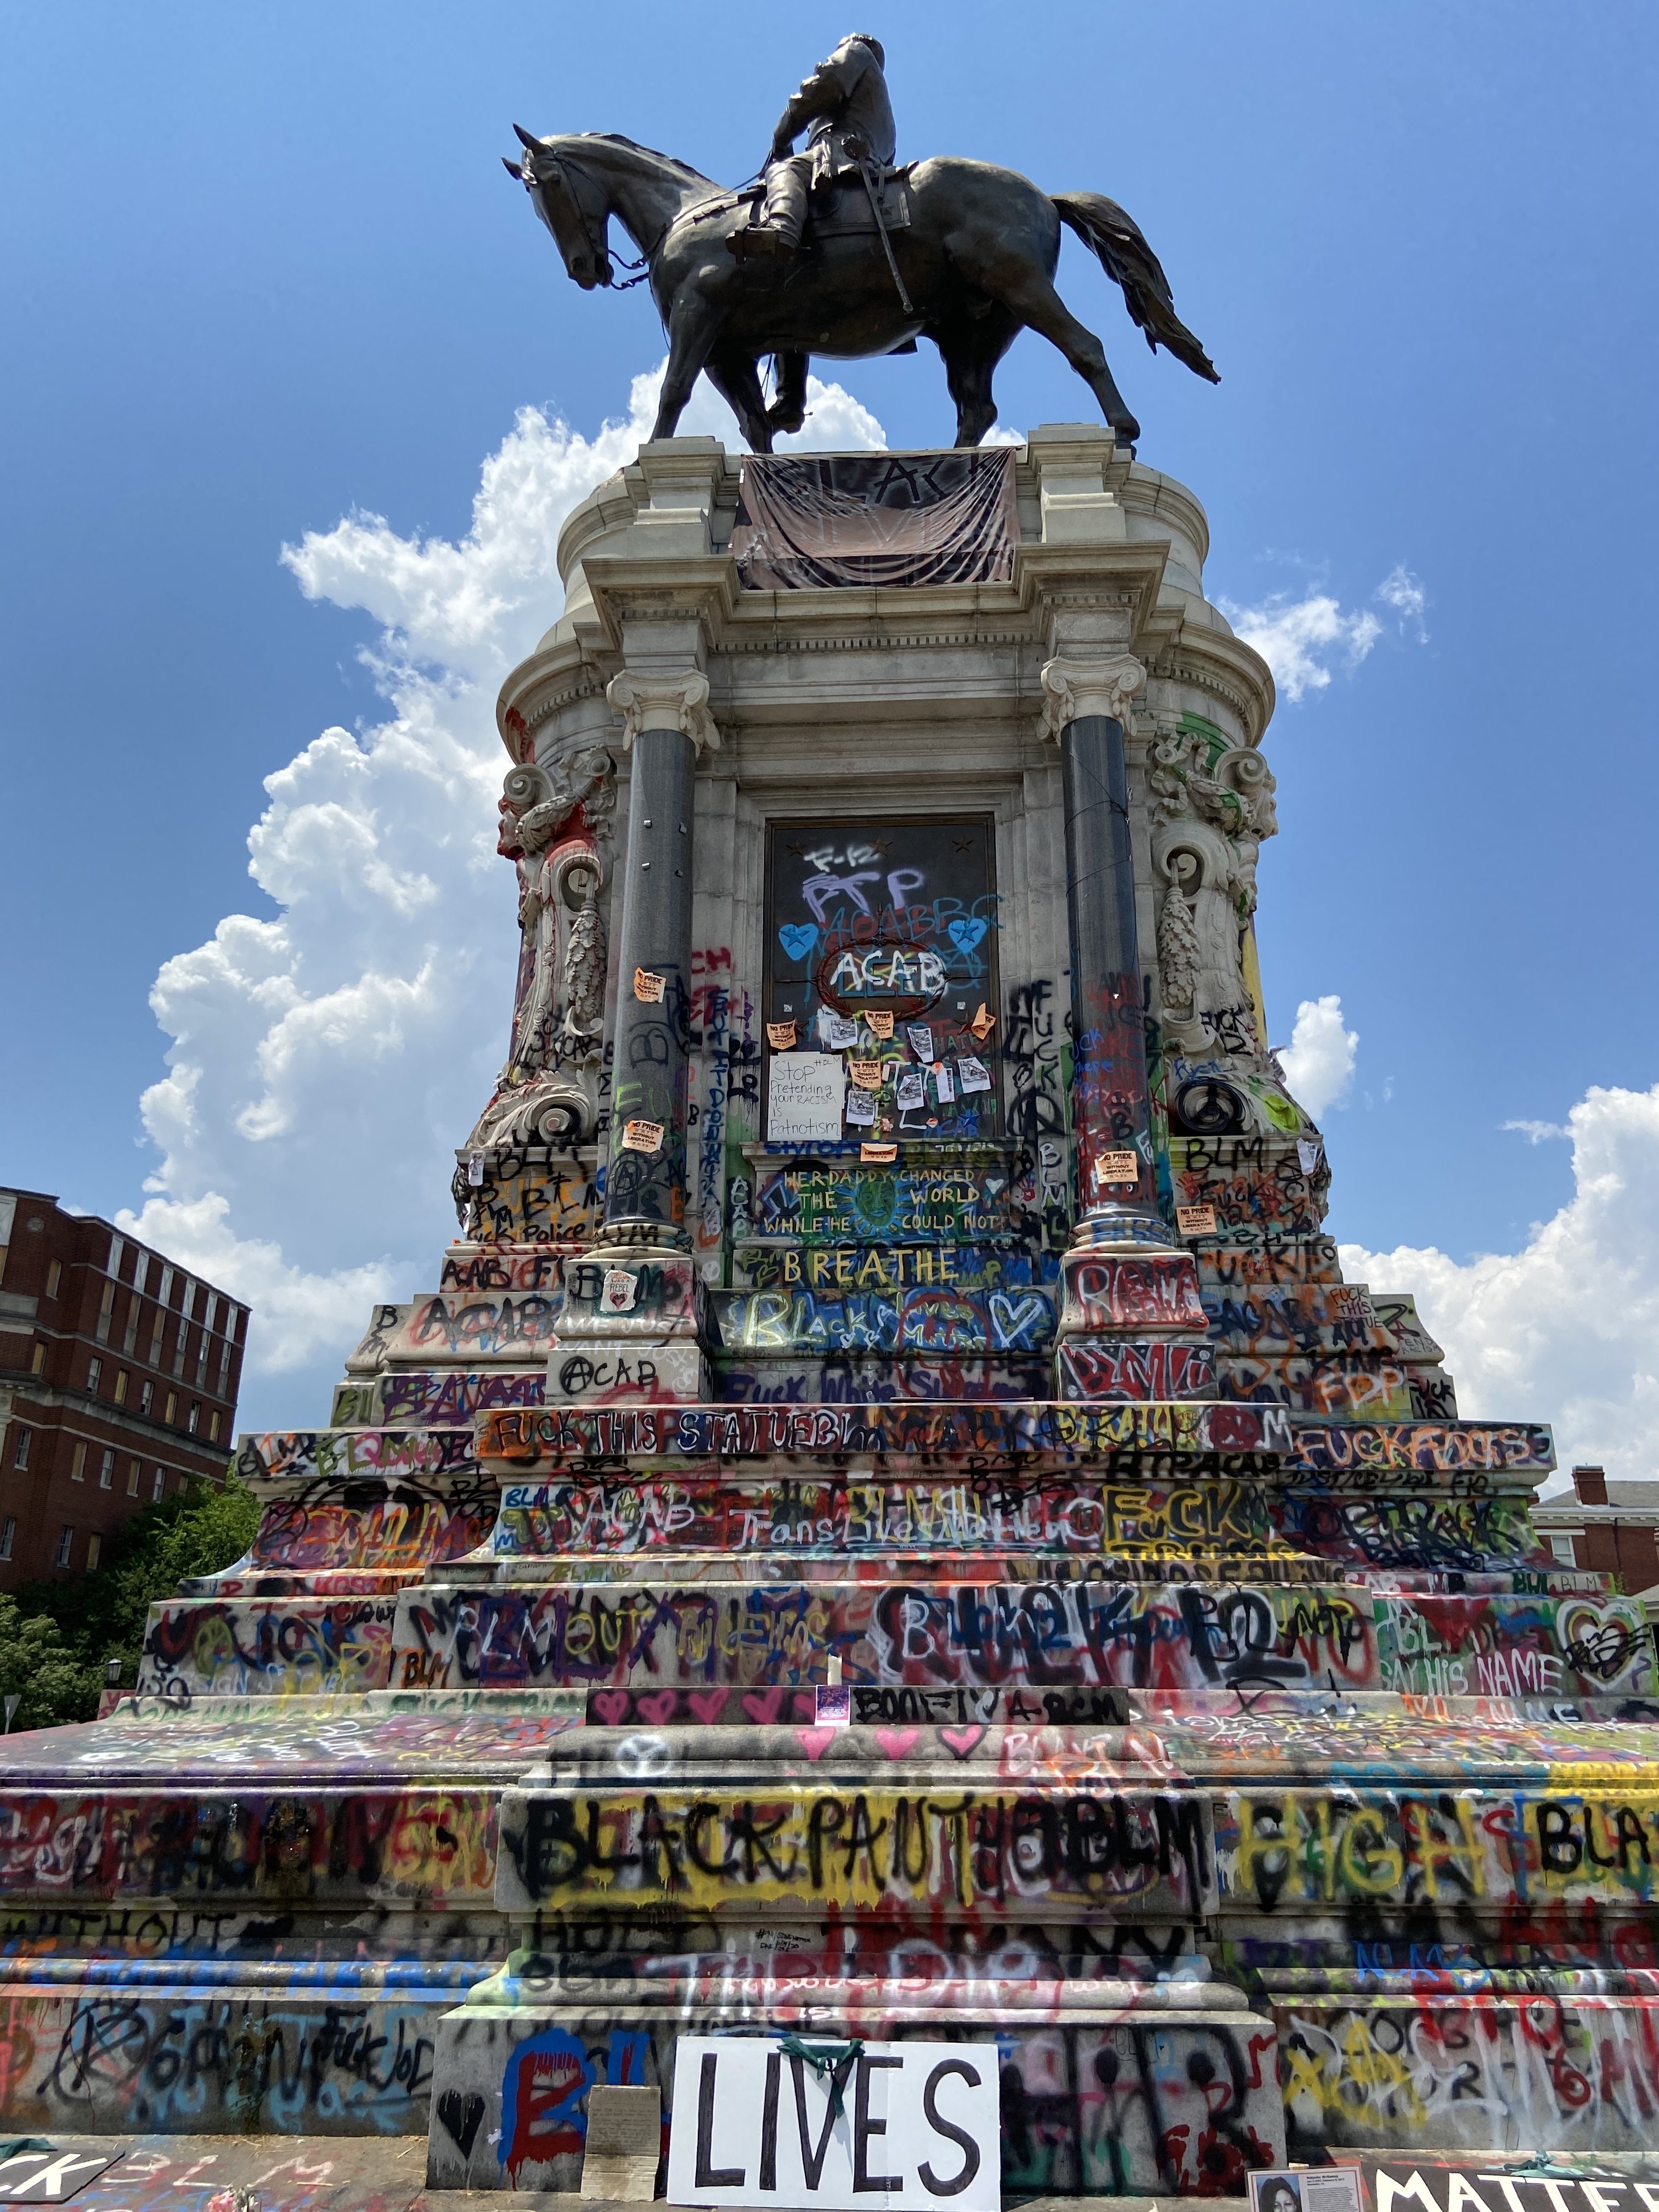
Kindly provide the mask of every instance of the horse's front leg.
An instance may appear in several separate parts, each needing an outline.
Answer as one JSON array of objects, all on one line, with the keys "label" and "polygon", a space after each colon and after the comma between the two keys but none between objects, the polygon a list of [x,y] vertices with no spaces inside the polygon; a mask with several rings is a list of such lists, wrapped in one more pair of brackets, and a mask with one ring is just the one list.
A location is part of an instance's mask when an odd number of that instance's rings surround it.
[{"label": "horse's front leg", "polygon": [[696,381],[713,349],[724,317],[724,310],[696,288],[695,276],[677,293],[669,319],[670,351],[652,437],[653,441],[672,438]]},{"label": "horse's front leg", "polygon": [[732,410],[753,453],[769,453],[772,449],[772,431],[756,362],[751,356],[717,351],[712,352],[705,366],[705,374]]}]

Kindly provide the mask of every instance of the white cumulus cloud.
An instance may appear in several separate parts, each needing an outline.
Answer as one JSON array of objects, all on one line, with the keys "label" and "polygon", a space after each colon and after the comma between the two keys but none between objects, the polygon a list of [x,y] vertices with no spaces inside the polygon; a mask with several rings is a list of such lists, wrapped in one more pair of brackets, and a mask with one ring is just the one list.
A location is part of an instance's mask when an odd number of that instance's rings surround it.
[{"label": "white cumulus cloud", "polygon": [[[254,1423],[325,1419],[329,1385],[378,1301],[435,1286],[441,1251],[455,1228],[447,1194],[454,1153],[487,1097],[506,1043],[516,945],[512,873],[495,854],[495,803],[507,763],[494,724],[500,680],[555,620],[563,599],[555,558],[558,529],[574,505],[633,458],[653,424],[661,370],[634,380],[627,416],[588,437],[529,408],[484,464],[468,531],[459,541],[400,533],[386,518],[356,513],[283,552],[306,596],[368,615],[379,631],[362,655],[387,703],[386,719],[367,729],[327,728],[264,780],[268,805],[249,834],[250,872],[276,912],[227,915],[209,941],[165,963],[150,998],[169,1044],[167,1074],[143,1094],[141,1110],[160,1158],[131,1230],[250,1303],[254,1313],[242,1413]],[[881,424],[845,391],[811,380],[806,426],[787,447],[881,448]],[[701,384],[681,427],[740,444],[730,412]]]},{"label": "white cumulus cloud", "polygon": [[[1288,592],[1273,593],[1251,607],[1238,605],[1224,597],[1218,603],[1236,633],[1261,654],[1272,670],[1278,690],[1292,703],[1329,686],[1335,665],[1352,671],[1365,659],[1383,634],[1384,623],[1368,608],[1344,609],[1336,596],[1318,591],[1296,599]],[[1423,618],[1428,599],[1421,582],[1402,563],[1385,577],[1372,597],[1395,612],[1402,634],[1409,628],[1419,644],[1428,641]]]},{"label": "white cumulus cloud", "polygon": [[1291,1092],[1316,1121],[1328,1108],[1340,1104],[1353,1073],[1359,1036],[1345,1026],[1340,994],[1329,994],[1298,1004],[1291,1044],[1279,1049],[1277,1055]]},{"label": "white cumulus cloud", "polygon": [[1550,1220],[1534,1225],[1522,1249],[1459,1261],[1434,1247],[1376,1253],[1346,1244],[1340,1249],[1345,1273],[1380,1291],[1411,1290],[1429,1328],[1444,1347],[1464,1416],[1552,1420],[1561,1466],[1593,1462],[1625,1479],[1659,1475],[1659,1085],[1646,1091],[1593,1086],[1568,1115],[1573,1152],[1574,1195]]}]

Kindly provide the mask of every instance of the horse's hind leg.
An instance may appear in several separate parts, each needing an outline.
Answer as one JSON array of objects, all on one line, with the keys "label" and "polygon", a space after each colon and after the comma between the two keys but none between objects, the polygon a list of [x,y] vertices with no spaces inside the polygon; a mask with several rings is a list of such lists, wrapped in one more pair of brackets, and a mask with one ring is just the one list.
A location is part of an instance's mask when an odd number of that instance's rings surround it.
[{"label": "horse's hind leg", "polygon": [[1051,282],[1039,269],[1027,264],[1016,274],[979,281],[1020,323],[1049,339],[1094,392],[1106,421],[1122,440],[1133,444],[1140,435],[1139,427],[1112,378],[1101,340],[1071,314]]},{"label": "horse's hind leg", "polygon": [[703,372],[732,410],[753,453],[769,453],[772,449],[772,428],[754,357],[736,353],[715,353],[709,357]]},{"label": "horse's hind leg", "polygon": [[957,411],[957,447],[975,447],[996,422],[997,410],[993,394],[994,371],[1018,333],[1019,325],[1012,313],[994,304],[980,318],[964,314],[929,328],[926,333],[938,347],[945,369],[948,388]]}]

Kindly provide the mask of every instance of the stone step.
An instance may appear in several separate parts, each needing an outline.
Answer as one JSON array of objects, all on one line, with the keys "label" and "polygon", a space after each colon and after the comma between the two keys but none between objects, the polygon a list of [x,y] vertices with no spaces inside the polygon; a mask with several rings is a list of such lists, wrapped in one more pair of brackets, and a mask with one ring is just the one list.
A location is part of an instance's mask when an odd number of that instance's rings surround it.
[{"label": "stone step", "polygon": [[[1285,2121],[1275,2078],[1273,2023],[1253,2012],[1121,2008],[1094,2020],[1032,2021],[958,2014],[948,2019],[863,2005],[854,1985],[801,2023],[836,2038],[998,2042],[1003,2118],[1002,2179],[1005,2196],[1118,2194],[1138,2190],[1206,2194],[1242,2190],[1247,2170],[1281,2162]],[[590,2085],[615,2078],[661,2086],[666,2106],[672,2094],[674,2042],[680,2033],[765,2032],[765,2010],[714,2004],[665,2019],[660,2007],[610,2007],[598,1991],[577,2008],[465,2005],[441,2019],[435,2064],[443,2094],[434,2101],[428,2173],[433,2187],[574,2191],[579,2186],[582,2138],[576,2122]]]}]

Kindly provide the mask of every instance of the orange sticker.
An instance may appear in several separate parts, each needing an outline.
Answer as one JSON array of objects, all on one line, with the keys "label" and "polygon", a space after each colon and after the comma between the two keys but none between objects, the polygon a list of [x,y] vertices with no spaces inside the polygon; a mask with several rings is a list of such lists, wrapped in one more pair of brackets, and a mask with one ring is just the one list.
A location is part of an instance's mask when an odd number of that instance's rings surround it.
[{"label": "orange sticker", "polygon": [[1176,1206],[1176,1218],[1179,1232],[1184,1236],[1206,1236],[1216,1234],[1217,1218],[1215,1208],[1208,1205]]},{"label": "orange sticker", "polygon": [[1140,1177],[1140,1161],[1139,1154],[1133,1151],[1111,1151],[1100,1155],[1093,1166],[1096,1183],[1110,1187],[1138,1184]]},{"label": "orange sticker", "polygon": [[661,975],[636,967],[633,982],[634,995],[637,1000],[647,1003],[659,1003],[664,1000],[666,979]]},{"label": "orange sticker", "polygon": [[769,1045],[775,1051],[787,1051],[793,1048],[797,1040],[798,1030],[797,1023],[793,1019],[786,1022],[769,1022],[765,1025]]},{"label": "orange sticker", "polygon": [[866,1012],[864,1018],[872,1036],[878,1040],[885,1041],[893,1037],[895,1018],[891,1010],[883,1012],[872,1010]]},{"label": "orange sticker", "polygon": [[968,1026],[982,1044],[988,1037],[995,1026],[995,1017],[989,1012],[984,1002],[981,1002],[976,1013]]},{"label": "orange sticker", "polygon": [[880,1091],[883,1081],[883,1066],[879,1060],[852,1060],[848,1064],[851,1081],[857,1089],[868,1091]]},{"label": "orange sticker", "polygon": [[895,1163],[897,1154],[897,1146],[896,1143],[866,1142],[860,1145],[860,1163],[884,1164]]},{"label": "orange sticker", "polygon": [[630,1120],[625,1125],[623,1136],[623,1149],[643,1153],[654,1154],[661,1151],[665,1125],[641,1118]]}]

